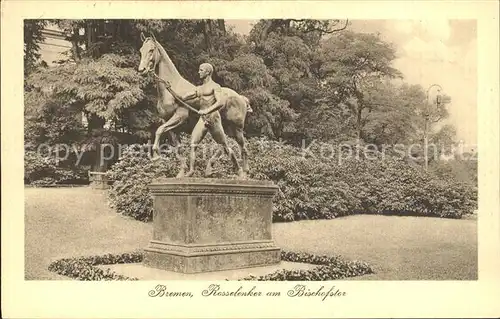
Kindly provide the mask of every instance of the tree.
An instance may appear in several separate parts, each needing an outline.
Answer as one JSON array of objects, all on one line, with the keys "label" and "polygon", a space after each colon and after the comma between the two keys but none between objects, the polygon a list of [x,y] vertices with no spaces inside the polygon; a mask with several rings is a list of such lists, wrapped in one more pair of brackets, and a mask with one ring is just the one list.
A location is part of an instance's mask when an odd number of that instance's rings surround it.
[{"label": "tree", "polygon": [[24,21],[24,72],[25,76],[31,73],[36,67],[39,60],[41,56],[39,52],[40,49],[39,44],[44,41],[44,37],[42,32],[47,24],[47,20],[40,20],[28,19]]},{"label": "tree", "polygon": [[418,115],[418,110],[425,99],[425,93],[420,85],[397,84],[388,81],[378,83],[368,90],[365,95],[366,105],[371,106],[366,111],[363,117],[364,137],[366,142],[378,145],[412,144],[421,141],[420,133],[423,126],[421,119]]},{"label": "tree", "polygon": [[32,90],[25,93],[24,124],[25,122],[24,133],[25,144],[27,148],[32,149],[41,144],[55,145],[59,143],[70,144],[79,143],[82,139],[82,132],[84,129],[81,119],[81,112],[76,105],[70,102],[66,103],[62,100],[53,97],[37,90]]},{"label": "tree", "polygon": [[[278,116],[269,121],[275,124],[272,125],[275,138],[284,138],[285,128],[291,133],[288,137],[293,138],[294,135],[303,135],[305,127],[301,126],[304,122],[300,121],[303,112],[309,112],[315,105],[319,92],[318,82],[311,70],[316,52],[317,41],[309,41],[314,38],[318,41],[321,36],[320,31],[305,30],[305,24],[320,25],[318,20],[261,20],[251,31],[249,39],[251,46],[251,52],[261,58],[274,80],[268,88],[270,93],[276,97],[270,100],[277,106]],[[294,121],[299,120],[300,124]]]},{"label": "tree", "polygon": [[456,129],[453,125],[449,124],[445,124],[436,131],[431,133],[429,137],[429,147],[430,151],[429,162],[431,162],[440,158],[442,154],[444,155],[449,154],[454,156],[455,148],[456,143],[457,145],[457,134]]},{"label": "tree", "polygon": [[310,45],[317,45],[322,36],[326,34],[332,34],[346,29],[348,25],[348,20],[324,20],[302,19],[268,19],[264,20],[260,20],[250,32],[250,40],[254,42],[257,46],[261,46],[267,39],[270,34],[278,34],[284,36],[299,36]]},{"label": "tree", "polygon": [[[34,73],[28,78],[28,83],[34,88],[32,93],[41,96],[47,96],[45,100],[35,99],[27,97],[25,101],[27,111],[39,108],[44,109],[51,109],[52,103],[61,106],[69,105],[74,112],[85,115],[88,122],[86,138],[82,138],[82,143],[93,144],[93,148],[98,149],[101,142],[106,143],[110,141],[109,139],[105,141],[99,138],[108,135],[105,131],[117,131],[113,128],[109,129],[104,128],[106,123],[121,123],[126,115],[131,121],[130,111],[135,109],[136,119],[145,120],[139,115],[152,107],[144,93],[144,89],[148,83],[148,79],[142,77],[135,71],[135,67],[124,57],[114,54],[106,54],[97,60],[86,58],[81,60],[76,64],[67,63],[57,67],[47,69]],[[151,122],[145,124],[145,127],[139,127],[138,123],[130,121],[127,126],[135,127],[135,131],[127,133],[144,136]],[[97,158],[96,166],[97,170],[100,162]],[[62,135],[66,131],[60,130]]]},{"label": "tree", "polygon": [[400,72],[391,66],[392,61],[396,58],[395,51],[392,45],[381,40],[379,36],[371,34],[357,33],[349,31],[343,31],[328,39],[322,44],[321,51],[322,58],[320,69],[321,82],[332,105],[345,104],[351,112],[356,128],[356,138],[360,140],[365,138],[364,131],[365,120],[363,114],[373,110],[373,105],[368,103],[366,95],[368,91],[382,79],[390,79],[402,76]]}]

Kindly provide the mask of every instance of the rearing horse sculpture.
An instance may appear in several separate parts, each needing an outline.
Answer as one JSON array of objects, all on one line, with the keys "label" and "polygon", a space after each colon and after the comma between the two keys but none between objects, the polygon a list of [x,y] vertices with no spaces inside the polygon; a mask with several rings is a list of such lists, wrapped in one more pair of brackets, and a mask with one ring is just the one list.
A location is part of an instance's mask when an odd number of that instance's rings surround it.
[{"label": "rearing horse sculpture", "polygon": [[[180,75],[180,74],[165,50],[156,40],[154,36],[146,38],[142,32],[141,37],[143,44],[140,50],[141,59],[138,71],[144,75],[158,68],[158,94],[157,109],[160,117],[165,121],[156,131],[153,149],[153,160],[160,159],[159,149],[161,137],[166,133],[170,135],[171,140],[175,140],[175,135],[172,130],[185,123],[189,116],[189,109],[181,104],[169,91],[170,88],[177,95],[182,96],[187,93],[195,90],[195,86]],[[242,170],[244,173],[248,172],[248,152],[245,145],[245,140],[243,132],[247,112],[251,112],[251,110],[248,99],[229,88],[223,87],[221,90],[226,102],[224,106],[220,111],[221,116],[226,121],[224,128],[228,136],[234,137],[240,148],[242,159]],[[207,163],[206,173],[211,174],[211,166],[217,157],[217,153]],[[193,106],[196,110],[200,107],[198,98],[189,101],[189,105]],[[185,163],[181,162],[181,170],[178,177],[183,176]],[[167,88],[166,84],[171,87]]]}]

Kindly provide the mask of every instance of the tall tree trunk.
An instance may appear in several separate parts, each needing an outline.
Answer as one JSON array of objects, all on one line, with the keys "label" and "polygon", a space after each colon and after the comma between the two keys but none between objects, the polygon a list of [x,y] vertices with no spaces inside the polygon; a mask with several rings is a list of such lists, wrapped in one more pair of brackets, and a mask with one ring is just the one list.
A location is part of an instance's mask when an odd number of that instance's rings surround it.
[{"label": "tall tree trunk", "polygon": [[225,33],[226,34],[225,20],[223,19],[217,19],[217,22],[218,28],[224,36]]},{"label": "tall tree trunk", "polygon": [[72,50],[72,55],[74,60],[78,62],[81,58],[81,54],[79,44],[80,37],[79,32],[79,28],[74,28],[73,30],[73,34],[71,38]]},{"label": "tall tree trunk", "polygon": [[356,77],[353,77],[352,81],[354,89],[354,95],[356,99],[356,132],[358,143],[362,138],[362,130],[363,126],[362,119],[362,112],[365,107],[364,104],[364,96],[362,92],[358,89],[358,85],[356,81]]},{"label": "tall tree trunk", "polygon": [[203,20],[203,31],[206,49],[209,54],[212,52],[212,48],[211,35],[212,37],[211,30],[211,21],[209,20]]},{"label": "tall tree trunk", "polygon": [[[93,114],[88,114],[87,119],[88,117],[88,136],[92,138],[97,138],[101,137],[103,132],[105,121],[104,119]],[[98,172],[105,170],[105,166],[101,162],[101,144],[98,140],[94,143],[96,150],[96,157],[93,165],[92,170]]]},{"label": "tall tree trunk", "polygon": [[93,32],[92,27],[92,21],[87,21],[86,24],[85,28],[86,40],[86,49],[88,50],[91,45],[92,45],[93,41],[92,36]]}]

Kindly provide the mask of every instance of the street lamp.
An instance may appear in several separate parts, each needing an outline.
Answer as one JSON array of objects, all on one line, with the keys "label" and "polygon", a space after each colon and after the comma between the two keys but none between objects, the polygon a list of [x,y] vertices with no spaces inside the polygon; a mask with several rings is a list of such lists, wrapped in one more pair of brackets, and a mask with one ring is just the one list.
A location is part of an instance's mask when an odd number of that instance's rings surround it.
[{"label": "street lamp", "polygon": [[428,169],[428,137],[430,109],[431,103],[429,100],[429,93],[431,88],[435,87],[439,88],[438,89],[435,101],[436,107],[436,108],[440,106],[442,102],[442,98],[441,93],[442,87],[438,84],[433,84],[427,89],[426,98],[425,116],[424,139],[424,146],[425,168],[426,172]]}]

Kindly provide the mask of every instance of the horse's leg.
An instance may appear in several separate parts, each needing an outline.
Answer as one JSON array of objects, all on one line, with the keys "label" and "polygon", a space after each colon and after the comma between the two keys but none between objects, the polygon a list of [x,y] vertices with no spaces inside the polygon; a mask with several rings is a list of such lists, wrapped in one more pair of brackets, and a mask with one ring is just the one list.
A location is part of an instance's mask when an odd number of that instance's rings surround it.
[{"label": "horse's leg", "polygon": [[[163,124],[158,127],[155,134],[155,138],[153,144],[153,149],[152,147],[153,155],[152,160],[159,160],[160,158],[160,152],[159,147],[162,135],[162,126],[164,126],[168,121],[171,117],[166,116],[162,116],[166,114],[160,112],[160,116],[163,121]],[[159,99],[157,102],[157,109],[159,110],[163,109],[163,105],[161,101]]]},{"label": "horse's leg", "polygon": [[168,139],[170,143],[173,147],[176,147],[180,145],[179,141],[177,137],[177,136],[178,135],[171,130],[167,132]]},{"label": "horse's leg", "polygon": [[[207,132],[207,128],[203,119],[201,118],[200,118],[197,123],[192,133],[190,150],[189,163],[189,169],[188,173],[185,174],[186,177],[191,177],[194,173],[194,169],[196,157],[196,151],[198,144],[202,141],[205,136]],[[180,177],[182,176],[177,176]]]},{"label": "horse's leg", "polygon": [[178,112],[176,112],[167,122],[161,125],[160,126],[157,130],[155,136],[155,140],[153,148],[154,154],[153,160],[156,160],[160,158],[159,153],[159,142],[162,135],[163,134],[179,126],[186,120],[186,116],[185,115]]},{"label": "horse's leg", "polygon": [[178,178],[184,176],[186,164],[186,159],[181,153],[182,150],[180,148],[181,142],[177,134],[171,130],[167,132],[169,141],[172,146],[174,149],[174,153],[178,159],[179,159],[180,163],[179,165],[180,169],[176,177]]},{"label": "horse's leg", "polygon": [[163,125],[167,124],[165,123],[161,125],[160,126],[156,131],[155,136],[155,138],[152,149],[153,153],[152,161],[153,160],[159,160],[160,158],[159,146],[161,137],[160,129],[162,125]]},{"label": "horse's leg", "polygon": [[235,138],[240,148],[240,150],[242,158],[242,163],[243,171],[247,174],[249,170],[248,159],[248,151],[246,147],[246,143],[245,138],[243,132],[243,127],[239,127],[235,129]]},{"label": "horse's leg", "polygon": [[212,167],[215,162],[220,159],[220,158],[222,151],[220,147],[218,147],[215,152],[212,156],[208,161],[205,170],[205,176],[208,176],[206,177],[213,175],[214,172]]},{"label": "horse's leg", "polygon": [[238,175],[243,178],[245,175],[243,170],[239,164],[236,156],[232,149],[230,148],[221,122],[220,114],[218,120],[214,121],[213,125],[210,129],[210,132],[213,138],[218,144],[222,145],[225,153],[231,159],[234,168]]}]

